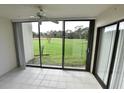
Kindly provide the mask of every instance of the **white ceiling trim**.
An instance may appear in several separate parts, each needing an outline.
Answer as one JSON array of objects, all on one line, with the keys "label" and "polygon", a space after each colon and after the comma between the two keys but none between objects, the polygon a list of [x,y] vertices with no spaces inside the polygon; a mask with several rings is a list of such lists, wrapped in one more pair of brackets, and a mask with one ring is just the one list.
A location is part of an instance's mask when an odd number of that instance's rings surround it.
[{"label": "white ceiling trim", "polygon": [[[58,21],[71,20],[87,20],[85,21],[90,20],[94,20],[96,18],[92,18],[82,17],[69,17],[67,18],[53,18],[41,19],[41,21],[50,21],[54,20],[52,21],[57,20],[55,21],[59,20]],[[15,22],[32,22],[39,21],[39,19],[34,19],[36,18],[32,19],[13,19],[10,21]]]}]

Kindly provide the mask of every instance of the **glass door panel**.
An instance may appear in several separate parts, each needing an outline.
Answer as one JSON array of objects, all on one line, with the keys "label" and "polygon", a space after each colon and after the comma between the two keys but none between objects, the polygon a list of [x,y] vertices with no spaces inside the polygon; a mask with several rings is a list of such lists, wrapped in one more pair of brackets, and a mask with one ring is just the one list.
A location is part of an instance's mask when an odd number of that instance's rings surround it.
[{"label": "glass door panel", "polygon": [[101,29],[99,44],[98,50],[97,65],[96,72],[100,78],[104,83],[106,86],[107,84],[108,77],[111,61],[113,49],[115,38],[117,25],[116,24],[114,25],[108,26],[104,28]]},{"label": "glass door panel", "polygon": [[81,69],[85,69],[86,65],[86,57],[87,53],[86,50],[87,52],[88,37],[89,25],[89,21],[65,21],[65,43],[64,58],[64,68],[68,68]]},{"label": "glass door panel", "polygon": [[41,49],[41,58],[42,66],[45,67],[62,67],[62,41],[63,23],[62,21],[58,21],[59,23],[57,24],[53,22],[47,21],[45,22],[44,20],[40,26],[40,35],[41,47],[40,45]]},{"label": "glass door panel", "polygon": [[117,50],[116,54],[114,67],[112,75],[111,83],[110,84],[110,88],[115,89],[121,89],[119,88],[124,89],[124,22],[120,22],[119,25],[119,30],[120,32],[118,41]]}]

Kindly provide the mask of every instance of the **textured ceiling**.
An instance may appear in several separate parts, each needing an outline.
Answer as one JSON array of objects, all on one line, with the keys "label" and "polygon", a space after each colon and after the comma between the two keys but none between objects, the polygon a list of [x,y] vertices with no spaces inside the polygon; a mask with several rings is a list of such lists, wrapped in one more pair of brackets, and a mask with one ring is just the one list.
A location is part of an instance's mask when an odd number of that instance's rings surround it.
[{"label": "textured ceiling", "polygon": [[79,17],[94,18],[104,11],[105,10],[112,6],[113,5],[107,4],[100,4],[102,5],[98,4],[57,4],[59,5],[55,4],[45,4],[41,5],[0,5],[0,16],[5,17],[12,19],[23,19],[31,17],[29,16],[34,16],[38,10],[37,6],[42,6],[43,9],[47,17],[53,18],[57,18],[64,17],[62,18],[71,17]]}]

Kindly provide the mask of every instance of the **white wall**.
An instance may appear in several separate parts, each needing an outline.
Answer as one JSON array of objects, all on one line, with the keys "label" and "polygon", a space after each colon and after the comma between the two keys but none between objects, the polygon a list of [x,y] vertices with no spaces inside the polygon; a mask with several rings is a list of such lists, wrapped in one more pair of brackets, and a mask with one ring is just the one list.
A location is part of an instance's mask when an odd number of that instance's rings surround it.
[{"label": "white wall", "polygon": [[98,27],[109,24],[116,21],[124,18],[124,5],[115,5],[110,8],[106,10],[102,13],[96,18],[96,23],[94,36],[93,49],[92,54],[93,52],[92,57],[91,66],[91,70],[92,72],[94,58],[95,50],[96,39],[97,31],[97,27]]},{"label": "white wall", "polygon": [[15,48],[14,39],[12,25],[10,20],[5,18],[0,18],[0,76],[13,69],[17,66],[16,59],[16,55]]},{"label": "white wall", "polygon": [[23,23],[22,26],[23,38],[24,46],[24,50],[26,63],[34,58],[33,45],[32,31],[32,24],[30,23]]}]

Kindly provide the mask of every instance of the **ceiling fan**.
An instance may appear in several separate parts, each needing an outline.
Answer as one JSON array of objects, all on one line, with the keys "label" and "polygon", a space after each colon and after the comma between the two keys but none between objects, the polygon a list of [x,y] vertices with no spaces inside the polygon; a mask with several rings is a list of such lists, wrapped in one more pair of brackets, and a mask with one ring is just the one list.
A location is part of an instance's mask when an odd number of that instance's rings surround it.
[{"label": "ceiling fan", "polygon": [[42,20],[45,20],[50,21],[54,23],[58,24],[59,22],[55,20],[50,20],[50,18],[47,18],[45,12],[44,12],[42,7],[40,6],[37,7],[39,11],[37,12],[36,12],[35,16],[29,16],[32,18],[36,18],[40,23],[41,25]]}]

